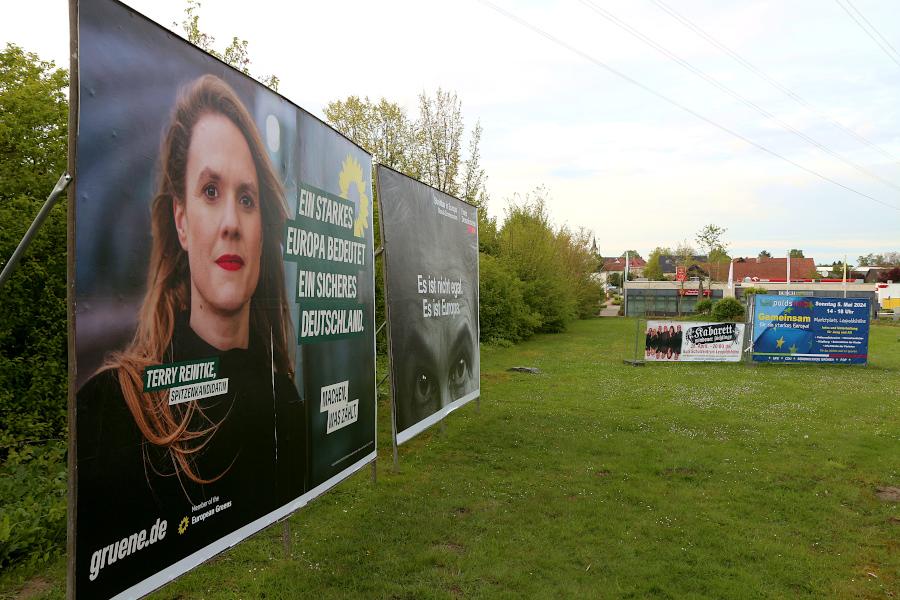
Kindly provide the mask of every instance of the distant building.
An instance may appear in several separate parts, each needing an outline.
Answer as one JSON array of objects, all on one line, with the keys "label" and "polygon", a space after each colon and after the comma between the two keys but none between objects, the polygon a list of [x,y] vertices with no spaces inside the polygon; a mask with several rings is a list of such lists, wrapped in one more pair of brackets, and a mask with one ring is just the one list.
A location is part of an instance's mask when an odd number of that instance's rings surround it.
[{"label": "distant building", "polygon": [[[600,270],[601,280],[605,286],[608,282],[608,278],[611,273],[618,273],[624,276],[625,264],[625,257],[602,257],[602,265]],[[636,277],[642,277],[646,262],[641,257],[629,257],[629,273]]]},{"label": "distant building", "polygon": [[[749,278],[750,281],[770,281],[775,282],[787,280],[787,258],[739,257],[733,260],[733,280],[739,282]],[[817,278],[819,274],[813,258],[790,258],[790,276],[792,281],[799,281]],[[714,280],[721,281],[727,281],[730,267],[728,260],[719,263],[703,264],[704,268],[711,273]]]},{"label": "distant building", "polygon": [[886,286],[877,290],[875,285],[858,282],[848,282],[845,286],[841,282],[797,281],[787,284],[782,277],[780,282],[736,282],[731,289],[723,282],[712,283],[710,287],[704,284],[701,291],[701,282],[691,281],[683,283],[672,281],[634,281],[629,283],[626,289],[627,297],[627,316],[669,316],[690,314],[695,312],[696,303],[703,298],[711,299],[715,302],[725,297],[735,297],[744,304],[747,300],[744,288],[765,288],[768,294],[826,297],[868,298],[871,302],[873,317],[878,309],[896,305],[900,309],[900,298],[893,300]]},{"label": "distant building", "polygon": [[823,265],[816,265],[816,269],[819,274],[822,278],[828,278],[834,265],[827,265],[821,264]]},{"label": "distant building", "polygon": [[[670,276],[674,279],[676,272],[676,267],[682,260],[681,256],[667,255],[660,255],[659,262],[662,272],[666,276]],[[706,255],[693,255],[688,262],[688,268],[695,265],[701,265],[709,259]]]},{"label": "distant building", "polygon": [[848,270],[848,279],[861,279],[867,283],[878,283],[881,272],[889,270],[892,267],[872,266],[860,266]]}]

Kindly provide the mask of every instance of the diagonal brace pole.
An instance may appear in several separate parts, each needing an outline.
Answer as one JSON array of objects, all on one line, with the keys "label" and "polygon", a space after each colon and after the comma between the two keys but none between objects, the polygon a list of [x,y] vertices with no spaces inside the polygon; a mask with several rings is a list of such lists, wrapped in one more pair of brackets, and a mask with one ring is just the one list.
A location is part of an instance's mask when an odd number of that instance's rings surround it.
[{"label": "diagonal brace pole", "polygon": [[59,179],[42,207],[16,249],[4,267],[2,273],[0,273],[0,289],[12,273],[20,259],[29,245],[32,239],[46,219],[49,213],[72,179],[72,176],[66,171]]}]

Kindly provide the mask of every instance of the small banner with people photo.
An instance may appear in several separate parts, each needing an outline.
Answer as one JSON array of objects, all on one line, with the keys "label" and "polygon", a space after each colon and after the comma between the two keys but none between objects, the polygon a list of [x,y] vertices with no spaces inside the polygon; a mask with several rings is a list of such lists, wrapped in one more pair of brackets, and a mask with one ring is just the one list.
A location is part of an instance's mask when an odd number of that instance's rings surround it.
[{"label": "small banner with people photo", "polygon": [[739,323],[722,323],[679,321],[661,321],[649,320],[645,332],[645,360],[650,361],[713,362],[737,362],[741,360],[745,324]]},{"label": "small banner with people photo", "polygon": [[140,597],[294,511],[375,459],[374,255],[370,155],[331,128],[276,93],[114,0],[75,1],[77,54],[73,78],[78,120],[70,129],[76,151],[69,163],[76,177],[69,235],[74,237],[74,342],[72,392],[75,420],[72,424],[74,551],[69,558],[75,598]]},{"label": "small banner with people photo", "polygon": [[393,402],[398,444],[402,443],[441,419],[451,411],[480,395],[478,232],[477,208],[379,164],[377,168],[378,197],[384,244],[385,292],[390,344]]}]

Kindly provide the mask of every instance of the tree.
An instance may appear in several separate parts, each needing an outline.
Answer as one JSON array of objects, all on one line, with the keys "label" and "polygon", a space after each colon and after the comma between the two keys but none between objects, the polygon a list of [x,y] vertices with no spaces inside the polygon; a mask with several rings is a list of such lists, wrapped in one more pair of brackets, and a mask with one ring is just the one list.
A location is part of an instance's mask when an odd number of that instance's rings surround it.
[{"label": "tree", "polygon": [[600,284],[593,277],[596,267],[596,258],[591,252],[589,244],[592,235],[584,227],[574,231],[564,226],[555,231],[555,252],[558,258],[562,271],[566,278],[569,291],[573,294],[576,305],[577,317],[583,319],[596,315],[603,293]]},{"label": "tree", "polygon": [[416,137],[414,123],[410,121],[402,107],[383,98],[374,103],[367,97],[348,96],[345,100],[330,101],[324,109],[325,118],[333,127],[372,154],[375,161],[415,178],[420,177],[420,166],[418,162]]},{"label": "tree", "polygon": [[804,254],[802,249],[791,249],[789,252],[789,258],[804,258]]},{"label": "tree", "polygon": [[[67,425],[66,201],[63,197],[51,212],[0,293],[0,479],[7,482],[0,491],[0,506],[13,520],[0,535],[0,569],[21,560],[39,563],[65,549],[66,495],[65,461]],[[10,43],[0,50],[0,267],[4,266],[67,165],[67,72]],[[0,517],[0,530],[5,527]]]},{"label": "tree", "polygon": [[678,264],[686,267],[694,261],[694,257],[697,253],[693,246],[688,243],[687,240],[683,240],[674,250],[674,255]]},{"label": "tree", "polygon": [[627,255],[630,260],[637,259],[642,259],[641,255],[635,250],[631,249],[633,250],[628,250],[624,252],[620,255],[621,258],[625,258],[627,253]]},{"label": "tree", "polygon": [[419,121],[417,125],[421,143],[423,180],[437,189],[454,196],[459,196],[460,184],[458,180],[461,163],[461,142],[464,129],[460,101],[454,92],[446,92],[439,88],[433,98],[422,92],[419,97]]},{"label": "tree", "polygon": [[489,199],[486,189],[487,174],[481,165],[480,142],[483,130],[478,122],[469,137],[468,153],[465,158],[460,148],[465,128],[461,110],[461,102],[455,94],[438,89],[432,97],[423,92],[419,97],[419,115],[415,121],[410,120],[401,106],[382,98],[377,102],[355,96],[330,102],[324,109],[326,118],[332,126],[371,153],[376,161],[426,183],[446,193],[459,197],[480,208],[480,225],[489,228],[486,211]]},{"label": "tree", "polygon": [[885,283],[889,281],[895,282],[900,282],[900,267],[894,267],[890,269],[882,272],[881,272],[878,277],[879,282]]},{"label": "tree", "polygon": [[770,258],[773,256],[767,250],[763,250],[758,254],[758,258]]},{"label": "tree", "polygon": [[715,250],[719,250],[723,252],[727,252],[727,244],[724,240],[724,236],[728,229],[712,224],[708,224],[702,228],[696,233],[695,238],[699,246],[705,250],[708,255]]},{"label": "tree", "polygon": [[610,272],[607,278],[607,285],[614,287],[621,287],[622,283],[622,277],[621,273],[617,272]]},{"label": "tree", "polygon": [[[834,279],[843,278],[844,274],[844,261],[833,261],[831,270],[828,274],[828,278]],[[846,269],[847,276],[849,279],[852,265],[847,264]]]},{"label": "tree", "polygon": [[871,253],[867,255],[858,257],[858,262],[859,266],[900,266],[900,252],[888,252],[883,254],[875,254]]},{"label": "tree", "polygon": [[465,130],[461,112],[461,103],[455,93],[439,90],[432,98],[423,92],[419,97],[419,117],[413,122],[400,105],[383,98],[376,102],[366,97],[350,96],[345,99],[329,102],[324,109],[327,121],[339,131],[372,154],[376,161],[452,195],[456,195],[479,208],[478,214],[480,250],[495,255],[499,252],[496,219],[489,217],[487,210],[489,199],[486,188],[487,175],[480,161],[480,142],[483,130],[479,122],[469,135],[468,156],[464,159],[459,147]]},{"label": "tree", "polygon": [[12,44],[8,44],[0,54],[0,200],[5,201],[24,196],[44,199],[66,167],[68,106],[67,95],[68,75],[65,69],[56,69],[54,63],[40,60],[38,56]]},{"label": "tree", "polygon": [[715,280],[719,280],[722,273],[722,263],[726,263],[730,261],[727,252],[727,244],[724,240],[724,236],[728,229],[712,224],[708,224],[698,231],[695,238],[697,242],[706,252],[710,266],[711,277]]},{"label": "tree", "polygon": [[[182,29],[188,41],[231,66],[256,79],[273,90],[277,92],[280,80],[274,75],[255,77],[249,69],[251,63],[248,50],[249,41],[233,36],[231,43],[221,52],[217,51],[214,46],[216,38],[201,31],[199,25],[201,3],[197,0],[187,0],[187,5],[185,9],[185,17],[181,24]],[[178,27],[177,22],[172,25]]]},{"label": "tree", "polygon": [[671,249],[664,247],[656,247],[650,254],[643,272],[645,278],[652,281],[662,281],[666,279],[661,264],[661,258],[664,256],[672,256]]},{"label": "tree", "polygon": [[[67,346],[66,311],[66,202],[64,198],[55,206],[10,278],[1,290],[3,300],[0,304],[0,461],[4,460],[6,447],[12,440],[45,438],[66,435]],[[68,72],[10,43],[0,54],[0,263],[5,264],[22,238],[58,178],[66,170]]]},{"label": "tree", "polygon": [[482,133],[482,128],[480,122],[476,122],[475,127],[471,133],[469,145],[469,153],[468,157],[465,161],[465,174],[462,185],[462,198],[468,202],[477,206],[481,206],[482,202],[486,205],[487,200],[486,185],[487,177],[484,170],[480,164],[480,150],[479,146]]},{"label": "tree", "polygon": [[[685,277],[678,283],[680,290],[684,290],[685,281],[688,275],[688,271],[695,263],[695,259],[696,251],[687,240],[683,240],[676,248],[675,253],[675,259],[677,262],[677,266],[681,267],[685,269]],[[676,297],[676,314],[681,317],[682,311],[682,297],[683,292],[679,290],[679,293]]]},{"label": "tree", "polygon": [[501,254],[515,269],[517,277],[524,283],[523,297],[532,312],[540,317],[538,330],[548,332],[563,331],[566,323],[575,316],[575,304],[566,293],[566,283],[555,254],[555,238],[546,207],[544,190],[538,189],[526,196],[525,202],[511,202],[507,210],[506,218],[500,231]]}]

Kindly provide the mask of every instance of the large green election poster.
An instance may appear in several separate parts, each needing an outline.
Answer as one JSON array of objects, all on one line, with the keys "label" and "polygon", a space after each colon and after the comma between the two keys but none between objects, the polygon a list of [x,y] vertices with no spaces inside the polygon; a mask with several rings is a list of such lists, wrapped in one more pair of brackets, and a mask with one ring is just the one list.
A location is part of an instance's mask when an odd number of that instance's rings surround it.
[{"label": "large green election poster", "polygon": [[75,137],[75,199],[69,235],[74,236],[74,376],[72,380],[75,421],[72,425],[74,550],[69,563],[77,597],[133,597],[147,593],[300,507],[375,458],[374,285],[370,155],[289,101],[113,0],[76,1],[77,62],[72,69],[78,119],[69,129]]},{"label": "large green election poster", "polygon": [[378,196],[384,242],[386,295],[390,343],[392,385],[397,442],[402,443],[441,419],[451,411],[480,396],[478,240],[477,208],[379,164],[377,168]]}]

